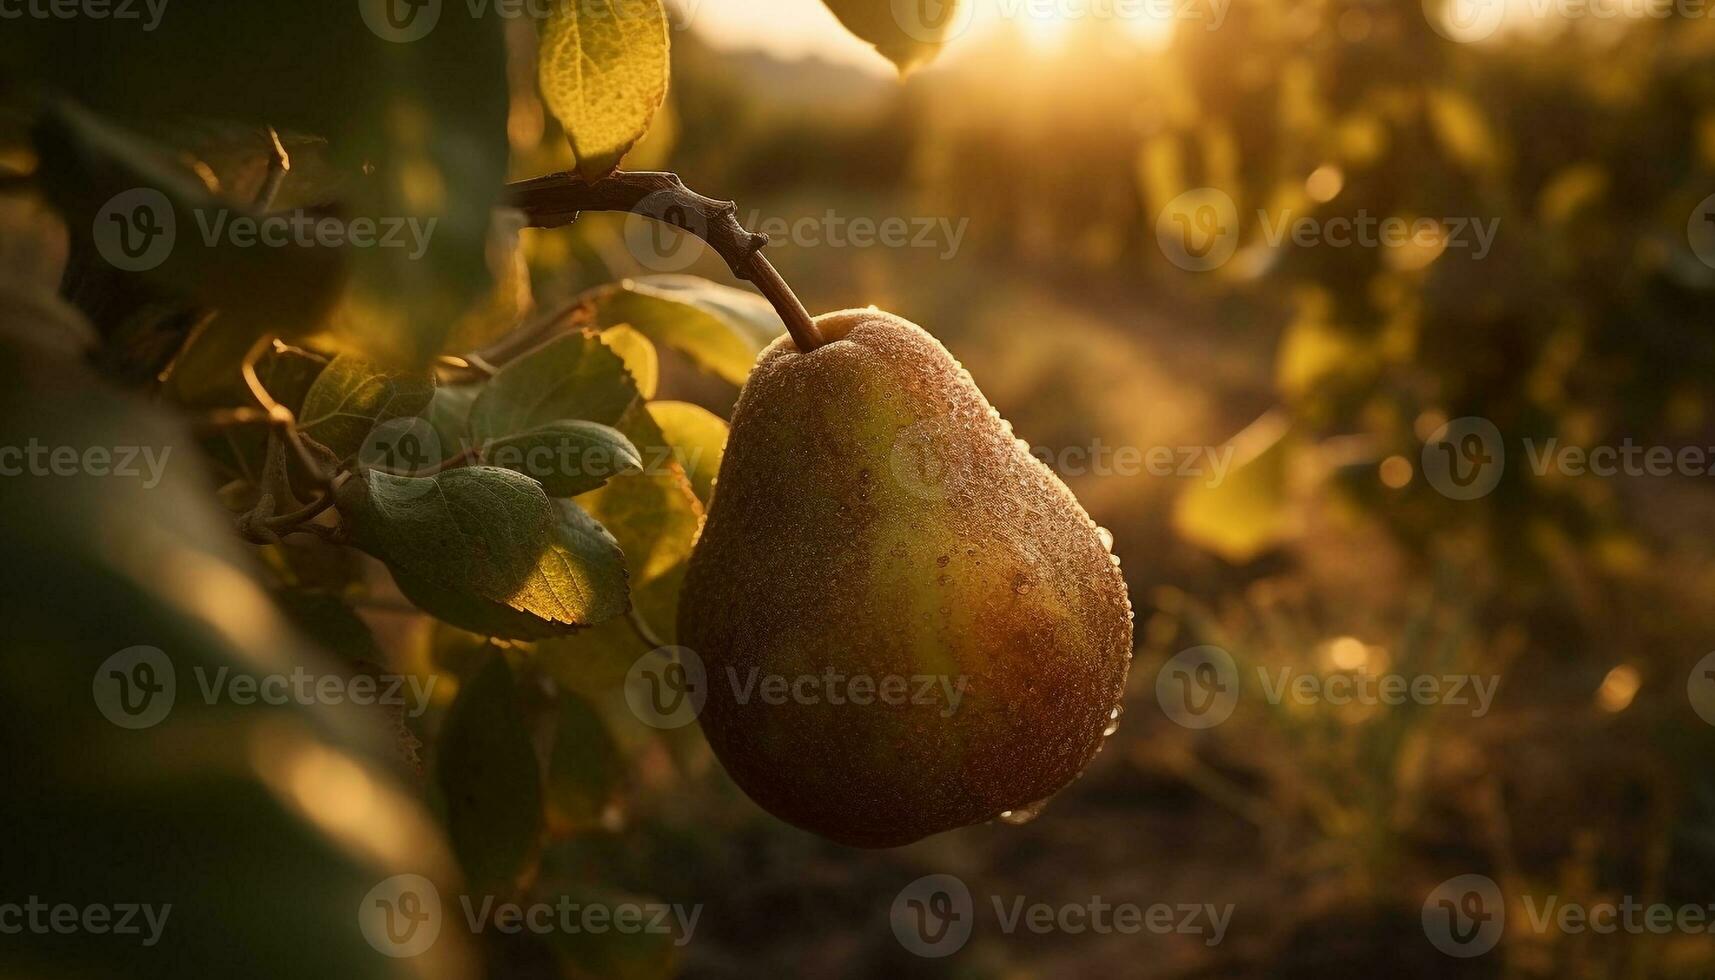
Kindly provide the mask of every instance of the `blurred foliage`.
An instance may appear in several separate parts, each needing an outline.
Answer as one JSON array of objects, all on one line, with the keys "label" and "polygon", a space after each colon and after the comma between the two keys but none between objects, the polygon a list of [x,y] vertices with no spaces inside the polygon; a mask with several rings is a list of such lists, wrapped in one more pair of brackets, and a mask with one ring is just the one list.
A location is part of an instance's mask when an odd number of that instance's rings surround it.
[{"label": "blurred foliage", "polygon": [[[574,32],[564,3],[542,60],[531,23],[448,14],[428,41],[398,45],[318,2],[174,8],[147,46],[91,21],[9,22],[0,39],[0,442],[177,447],[170,481],[145,493],[115,480],[5,479],[5,600],[18,644],[0,669],[13,711],[0,722],[29,787],[6,812],[8,881],[71,902],[172,895],[175,927],[159,956],[58,937],[0,948],[6,975],[607,975],[929,972],[987,975],[1125,968],[1166,976],[1452,975],[1454,962],[1422,950],[1417,904],[1436,880],[1477,869],[1524,893],[1697,902],[1715,893],[1715,739],[1685,705],[1685,668],[1715,644],[1711,494],[1693,481],[1539,478],[1520,458],[1480,501],[1447,500],[1419,471],[1423,442],[1449,418],[1485,416],[1509,441],[1712,445],[1714,271],[1687,247],[1686,221],[1715,184],[1715,26],[1694,18],[1525,20],[1478,44],[1449,42],[1417,2],[1235,0],[1216,30],[1194,18],[1146,32],[1082,22],[1047,49],[1011,25],[956,40],[902,84],[823,64],[712,50],[694,31],[650,27],[647,51]],[[770,253],[814,309],[878,303],[926,324],[956,352],[1022,435],[1050,450],[1109,443],[1233,450],[1224,481],[1065,473],[1126,562],[1142,645],[1124,723],[1088,778],[1033,826],[976,828],[891,855],[854,856],[768,822],[721,778],[696,731],[647,729],[624,703],[625,674],[641,653],[672,640],[678,587],[720,463],[727,407],[779,319],[708,255],[669,275],[630,246],[628,219],[589,215],[563,231],[523,230],[497,202],[504,177],[605,169],[669,167],[765,216],[886,215],[969,220],[955,254],[778,244]],[[1032,947],[1029,936],[980,937],[945,965],[910,958],[878,918],[907,880],[951,868],[991,894],[1223,897],[1245,902],[1232,941],[1218,950],[1118,936]],[[374,884],[402,871],[429,876],[456,917],[455,895],[481,890],[505,900],[720,901],[688,949],[663,936],[445,937],[430,956],[394,961],[365,945],[352,914]],[[140,644],[170,651],[185,694],[191,666],[409,675],[434,693],[423,714],[182,704],[167,724],[131,733],[98,716],[88,686],[106,657]],[[1251,703],[1212,733],[1174,727],[1154,703],[1154,670],[1178,650],[1206,642],[1228,650],[1245,673],[1287,667],[1318,677],[1469,673],[1501,681],[1490,714]],[[1692,977],[1715,971],[1702,937],[1528,936],[1516,931],[1469,975]],[[197,248],[194,212],[439,219],[425,262],[391,251]],[[1306,248],[1269,238],[1284,217],[1498,220],[1493,247]],[[141,185],[167,193],[185,244],[161,268],[124,276],[101,264],[91,225],[113,194]],[[1159,238],[1172,201],[1211,188],[1235,205],[1234,256],[1208,273],[1174,266]],[[528,463],[531,447],[607,465],[569,472]],[[865,17],[885,4],[832,4],[872,44]],[[612,56],[612,70],[579,78],[568,66]],[[578,84],[623,87],[598,106]],[[294,427],[250,419],[273,404]]]}]

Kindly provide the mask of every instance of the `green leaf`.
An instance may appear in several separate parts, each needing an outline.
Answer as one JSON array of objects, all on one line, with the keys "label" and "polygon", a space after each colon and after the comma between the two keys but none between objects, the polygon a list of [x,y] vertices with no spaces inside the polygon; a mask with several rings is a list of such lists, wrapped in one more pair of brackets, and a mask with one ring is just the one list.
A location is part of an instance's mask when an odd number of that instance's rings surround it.
[{"label": "green leaf", "polygon": [[897,0],[825,0],[827,6],[849,31],[872,45],[904,73],[935,59],[943,45],[962,32],[969,23],[970,0],[943,0],[939,3],[902,3]]},{"label": "green leaf", "polygon": [[357,546],[386,562],[406,596],[435,616],[474,632],[519,639],[561,634],[620,615],[628,608],[625,559],[612,537],[583,510],[567,501],[551,501],[536,481],[510,470],[485,466],[458,468],[427,478],[402,477],[367,469],[340,487],[337,504]]},{"label": "green leaf", "polygon": [[418,416],[428,407],[435,388],[433,376],[427,372],[390,371],[354,354],[339,356],[323,370],[305,396],[299,416],[299,425],[305,433],[330,449],[341,462],[350,460],[362,446],[366,437],[377,425],[396,418]]},{"label": "green leaf", "polygon": [[440,443],[442,459],[450,458],[471,444],[469,417],[475,401],[484,386],[480,384],[440,386],[436,388],[425,415],[434,429]]},{"label": "green leaf", "polygon": [[597,321],[603,325],[627,324],[658,343],[680,351],[702,367],[735,384],[743,385],[760,351],[786,328],[773,307],[759,295],[690,276],[680,275],[658,275],[626,280],[596,296]]},{"label": "green leaf", "polygon": [[[253,684],[301,670],[314,678],[342,671],[338,664],[302,643],[249,572],[257,565],[213,500],[189,432],[149,399],[123,395],[96,380],[83,365],[0,336],[0,445],[131,446],[164,463],[153,480],[85,470],[76,475],[18,475],[0,481],[0,503],[11,518],[0,522],[0,594],[5,597],[8,643],[33,655],[0,657],[0,732],[18,788],[0,809],[0,839],[15,842],[5,856],[7,889],[66,903],[173,902],[158,945],[142,949],[133,937],[55,935],[29,929],[0,943],[0,974],[11,976],[237,975],[262,980],[312,975],[366,980],[411,975],[464,976],[474,971],[468,938],[449,930],[419,956],[407,961],[377,954],[354,919],[367,892],[398,874],[424,875],[450,897],[457,873],[436,825],[396,773],[394,741],[374,710],[320,698],[245,704],[198,694],[198,676]],[[142,678],[145,663],[154,694],[129,702],[114,684],[119,677]],[[243,875],[212,874],[210,868],[244,868]],[[127,650],[152,658],[126,663]]]},{"label": "green leaf", "polygon": [[644,135],[665,98],[669,72],[667,20],[660,0],[619,0],[599,5],[570,0],[557,0],[540,27],[539,80],[545,103],[561,122],[570,141],[578,172],[587,180],[599,179],[615,169],[626,152]]},{"label": "green leaf", "polygon": [[506,366],[489,381],[474,403],[470,417],[472,434],[482,443],[519,434],[549,423],[565,420],[585,420],[613,426],[639,398],[639,393],[620,356],[593,335],[581,333],[555,339]]},{"label": "green leaf", "polygon": [[612,427],[585,421],[562,420],[546,424],[516,435],[505,437],[484,446],[482,452],[484,463],[517,471],[536,479],[550,496],[569,497],[598,488],[614,476],[643,468],[639,452],[624,435]]},{"label": "green leaf", "polygon": [[345,260],[340,251],[289,237],[278,247],[260,247],[233,234],[218,233],[211,239],[206,229],[230,229],[258,216],[245,207],[213,195],[169,151],[66,101],[52,103],[37,125],[35,134],[44,191],[63,216],[93,269],[82,271],[122,280],[127,287],[221,311],[222,317],[207,329],[235,337],[232,344],[242,350],[264,332],[299,338],[314,330],[333,307],[345,282]]},{"label": "green leaf", "polygon": [[[621,428],[635,444],[644,447],[645,472],[624,475],[578,500],[612,532],[624,550],[631,573],[631,600],[635,615],[662,644],[675,643],[678,602],[693,545],[705,512],[666,436],[651,415],[654,406],[639,406],[622,421]],[[613,690],[639,655],[651,649],[631,623],[614,620],[574,636],[553,639],[539,645],[538,654],[547,670],[567,689],[592,694]]]},{"label": "green leaf", "polygon": [[696,494],[706,507],[712,498],[715,478],[719,470],[728,433],[727,423],[718,416],[695,404],[673,401],[649,402],[648,411],[672,448],[674,457],[684,468]]},{"label": "green leaf", "polygon": [[598,825],[603,812],[616,797],[624,779],[624,764],[602,718],[585,700],[573,694],[563,694],[560,700],[552,747],[549,755],[545,784],[548,823],[555,834],[562,836]]},{"label": "green leaf", "polygon": [[[348,298],[367,313],[356,321],[358,337],[372,353],[423,363],[437,351],[452,321],[447,312],[465,310],[488,293],[490,279],[484,255],[492,207],[500,197],[508,160],[505,19],[419,4],[404,31],[389,24],[387,0],[299,0],[291,4],[173,3],[147,33],[104,17],[30,18],[9,21],[0,36],[0,63],[113,118],[131,120],[193,117],[265,125],[325,139],[330,160],[343,179],[339,213],[376,222],[415,219],[425,247],[365,247],[331,251],[353,275]],[[193,223],[181,225],[181,237],[197,234]],[[252,249],[260,262],[274,249]]]},{"label": "green leaf", "polygon": [[445,799],[448,834],[472,894],[510,894],[514,883],[537,851],[541,827],[542,801],[539,768],[516,692],[513,676],[505,658],[497,653],[486,666],[463,686],[448,713],[436,743],[435,779]]}]

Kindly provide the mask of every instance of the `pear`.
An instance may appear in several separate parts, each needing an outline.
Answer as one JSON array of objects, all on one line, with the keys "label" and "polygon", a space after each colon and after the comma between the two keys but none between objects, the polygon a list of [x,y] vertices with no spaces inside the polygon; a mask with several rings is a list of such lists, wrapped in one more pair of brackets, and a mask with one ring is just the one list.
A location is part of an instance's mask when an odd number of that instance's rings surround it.
[{"label": "pear", "polygon": [[881,848],[1031,809],[1076,778],[1114,728],[1132,646],[1131,611],[1124,580],[1098,528],[1055,474],[1028,451],[945,348],[922,328],[889,313],[867,308],[826,314],[815,321],[826,343],[806,353],[782,336],[762,353],[738,400],[706,523],[689,564],[678,619],[679,642],[695,653],[707,673],[701,724],[716,755],[737,783],[761,806],[787,822],[847,845]]}]

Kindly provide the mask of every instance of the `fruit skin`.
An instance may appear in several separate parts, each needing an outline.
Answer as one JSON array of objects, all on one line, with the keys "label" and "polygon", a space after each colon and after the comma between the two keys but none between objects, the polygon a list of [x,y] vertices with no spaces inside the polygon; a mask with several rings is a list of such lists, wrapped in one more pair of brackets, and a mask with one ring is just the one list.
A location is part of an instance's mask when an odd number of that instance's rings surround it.
[{"label": "fruit skin", "polygon": [[[1132,640],[1131,611],[1123,578],[1087,514],[1059,479],[1020,443],[947,350],[919,326],[871,308],[826,314],[816,323],[829,342],[805,355],[785,336],[764,351],[738,402],[708,518],[690,563],[679,610],[679,642],[698,654],[707,672],[707,699],[699,719],[714,751],[739,786],[775,816],[843,844],[892,847],[1040,802],[1073,780],[1099,749],[1124,687]],[[938,682],[929,698],[917,679],[882,704],[884,678],[924,675],[965,686],[956,709]],[[763,698],[765,677],[809,678],[802,697]],[[825,680],[828,671],[870,679],[870,704],[836,703],[827,693],[855,703],[862,686]]]}]

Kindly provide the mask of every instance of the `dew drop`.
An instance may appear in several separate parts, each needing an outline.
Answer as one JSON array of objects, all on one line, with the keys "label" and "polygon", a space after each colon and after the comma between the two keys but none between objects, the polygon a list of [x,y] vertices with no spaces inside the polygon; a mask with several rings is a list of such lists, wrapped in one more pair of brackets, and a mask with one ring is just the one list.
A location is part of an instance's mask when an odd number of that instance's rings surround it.
[{"label": "dew drop", "polygon": [[1009,825],[1018,826],[1029,823],[1041,814],[1049,802],[1045,799],[1016,809],[1002,811],[997,818],[1002,822]]},{"label": "dew drop", "polygon": [[1105,527],[1097,526],[1096,532],[1105,549],[1111,552],[1114,545],[1114,537],[1111,531]]},{"label": "dew drop", "polygon": [[937,565],[941,567],[946,567],[950,561],[950,556],[944,554],[937,557]]}]

